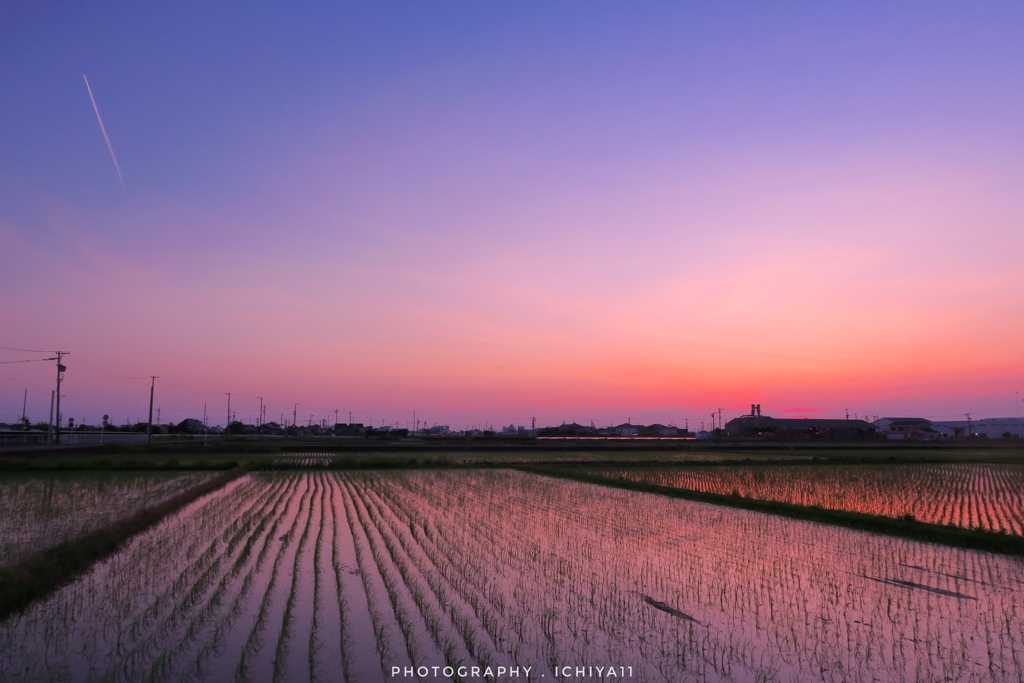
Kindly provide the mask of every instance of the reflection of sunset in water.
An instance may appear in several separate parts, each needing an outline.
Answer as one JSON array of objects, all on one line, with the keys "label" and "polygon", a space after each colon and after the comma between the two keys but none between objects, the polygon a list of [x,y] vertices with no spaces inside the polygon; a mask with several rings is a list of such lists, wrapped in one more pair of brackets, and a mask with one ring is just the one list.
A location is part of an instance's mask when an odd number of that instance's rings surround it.
[{"label": "reflection of sunset in water", "polygon": [[119,553],[23,615],[0,624],[0,678],[20,671],[23,680],[178,679],[195,675],[237,680],[393,680],[391,672],[456,664],[497,671],[517,667],[551,679],[577,667],[630,667],[636,681],[688,680],[721,681],[1017,681],[1024,674],[1018,625],[1024,617],[1024,564],[1016,559],[886,537],[757,513],[509,471],[359,472],[253,474],[231,490],[209,497],[131,541]]},{"label": "reflection of sunset in water", "polygon": [[987,464],[877,465],[847,465],[831,464],[827,466],[772,466],[599,470],[593,473],[661,486],[790,503],[893,517],[912,515],[917,521],[1024,534],[1024,466]]}]

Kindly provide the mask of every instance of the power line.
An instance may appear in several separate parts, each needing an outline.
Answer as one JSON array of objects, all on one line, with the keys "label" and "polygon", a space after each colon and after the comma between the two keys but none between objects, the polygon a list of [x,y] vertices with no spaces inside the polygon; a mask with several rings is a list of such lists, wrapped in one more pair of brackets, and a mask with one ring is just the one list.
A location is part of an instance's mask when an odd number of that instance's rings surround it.
[{"label": "power line", "polygon": [[0,345],[0,349],[14,351],[33,353],[50,353],[49,351],[39,350],[34,350],[11,347]]},{"label": "power line", "polygon": [[0,364],[4,364],[23,363],[33,362],[48,361],[54,360],[57,358],[44,358],[40,359],[30,359],[26,360],[6,361],[0,361]]},{"label": "power line", "polygon": [[131,380],[142,380],[149,379],[149,377],[142,377],[126,376],[100,367],[76,354],[67,354],[84,365],[86,368],[105,375],[109,377],[116,377]]},{"label": "power line", "polygon": [[208,392],[198,391],[191,389],[186,388],[169,381],[165,379],[163,383],[180,390],[195,394],[211,396],[216,396],[223,395],[224,392]]}]

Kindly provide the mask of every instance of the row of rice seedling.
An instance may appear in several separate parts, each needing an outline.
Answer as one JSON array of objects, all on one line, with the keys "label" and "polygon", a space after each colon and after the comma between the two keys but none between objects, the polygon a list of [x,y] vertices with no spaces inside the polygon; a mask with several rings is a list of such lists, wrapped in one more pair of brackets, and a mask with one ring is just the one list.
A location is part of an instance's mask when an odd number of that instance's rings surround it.
[{"label": "row of rice seedling", "polygon": [[[519,647],[506,639],[506,615],[497,615],[494,608],[480,591],[466,582],[452,567],[487,567],[494,572],[500,572],[500,564],[489,564],[484,557],[473,555],[469,551],[451,556],[440,555],[432,539],[438,536],[438,528],[432,525],[430,516],[391,505],[378,495],[377,487],[370,488],[366,479],[355,490],[377,513],[376,518],[382,533],[397,556],[404,558],[403,575],[415,585],[415,601],[430,624],[435,641],[444,653],[442,662],[467,664],[485,670],[501,671],[499,667],[510,668],[515,658],[510,656]],[[459,525],[444,529],[443,534],[462,532],[466,524],[464,519]],[[501,592],[493,592],[498,598],[497,602],[504,608],[505,602]],[[391,489],[386,483],[382,489]]]},{"label": "row of rice seedling", "polygon": [[[313,476],[312,492],[290,573],[291,579],[288,595],[284,605],[281,630],[278,637],[274,661],[274,681],[285,680],[285,673],[311,681],[315,660],[316,635],[315,628],[319,605],[317,575],[313,545],[315,537],[319,535],[315,530],[322,527],[322,517],[318,513],[324,498],[324,483],[321,477]],[[295,645],[309,645],[305,656]],[[298,619],[297,614],[310,615],[305,619]]]},{"label": "row of rice seedling", "polygon": [[303,453],[283,453],[274,456],[273,463],[280,465],[284,465],[307,468],[328,467],[336,464],[338,460],[338,455],[331,453],[313,452]]},{"label": "row of rice seedling", "polygon": [[[196,563],[192,572],[183,572],[179,577],[178,601],[172,601],[165,617],[158,627],[149,631],[130,651],[136,657],[125,657],[122,661],[134,665],[119,672],[123,680],[138,680],[138,674],[144,672],[148,680],[179,680],[183,672],[200,671],[209,660],[212,651],[211,642],[223,641],[237,617],[241,596],[247,592],[253,581],[253,570],[259,556],[253,553],[255,542],[265,530],[269,512],[286,500],[290,494],[285,482],[257,491],[258,495],[245,499],[250,503],[221,533],[199,558],[214,558],[207,564]],[[146,653],[160,652],[155,658]]]},{"label": "row of rice seedling", "polygon": [[[324,493],[320,496],[318,513],[320,522],[316,527],[316,537],[314,542],[312,563],[313,587],[311,598],[312,608],[312,619],[309,627],[307,658],[310,681],[318,680],[324,672],[317,659],[318,655],[325,645],[324,621],[336,624],[340,621],[340,614],[335,612],[333,608],[338,605],[335,595],[333,600],[329,600],[327,595],[331,590],[332,585],[325,573],[331,565],[326,564],[324,544],[325,529],[328,525],[328,502],[331,494],[324,481]],[[334,529],[327,529],[329,535]],[[331,643],[336,639],[331,638]]]},{"label": "row of rice seedling", "polygon": [[425,623],[434,643],[443,654],[445,662],[463,662],[485,668],[489,665],[494,643],[487,641],[485,632],[478,629],[478,623],[467,608],[468,604],[442,577],[416,537],[416,522],[399,511],[394,510],[378,497],[375,492],[365,487],[355,486],[354,490],[371,514],[368,519],[375,525],[404,581],[409,588],[416,606]]},{"label": "row of rice seedling", "polygon": [[[458,549],[444,549],[453,557],[473,557],[473,562],[466,565],[470,569],[499,567],[504,570],[498,577],[476,575],[477,594],[494,596],[480,616],[497,613],[505,623],[490,633],[497,643],[511,641],[510,647],[498,651],[499,661],[522,664],[553,674],[559,662],[588,661],[604,661],[615,652],[620,666],[638,667],[641,663],[635,651],[613,638],[591,619],[595,606],[600,613],[601,607],[591,602],[599,588],[560,600],[558,595],[566,580],[569,562],[566,558],[537,553],[541,544],[509,545],[508,525],[512,520],[507,509],[504,518],[478,517],[474,511],[472,533],[461,538]],[[525,526],[533,526],[527,521],[542,510],[533,505],[519,523]],[[445,520],[434,519],[424,526],[426,539],[433,525],[445,528]],[[587,648],[600,642],[611,643],[612,647],[603,653]],[[433,536],[441,546],[448,540],[447,533]],[[478,543],[477,529],[488,542]],[[453,491],[464,502],[467,494]],[[489,494],[502,493],[502,488],[493,488]],[[496,585],[487,586],[497,577]]]},{"label": "row of rice seedling", "polygon": [[332,559],[331,565],[335,579],[341,618],[340,649],[345,681],[374,680],[376,675],[381,675],[385,661],[398,661],[392,653],[390,631],[391,625],[386,620],[380,605],[374,579],[379,580],[379,575],[370,568],[365,542],[358,532],[362,529],[354,522],[355,514],[338,478],[330,476],[331,496],[330,508],[334,515]]},{"label": "row of rice seedling", "polygon": [[759,466],[698,468],[593,469],[590,473],[660,486],[857,512],[898,518],[911,517],[922,522],[1024,535],[1024,466],[1001,464],[959,464],[895,465],[861,465]]},{"label": "row of rice seedling", "polygon": [[1008,558],[878,536],[757,513],[509,471],[265,473],[248,477],[233,488],[199,502],[135,539],[111,559],[19,617],[0,623],[0,680],[282,680],[365,681],[471,679],[489,670],[497,680],[580,679],[608,678],[608,667],[633,680],[1015,681],[1024,676],[1024,647],[1018,625],[1024,618],[1024,563]]},{"label": "row of rice seedling", "polygon": [[415,605],[411,586],[403,572],[404,567],[400,567],[390,553],[380,532],[371,519],[372,514],[367,508],[364,501],[349,489],[347,493],[351,496],[353,509],[360,524],[371,555],[376,566],[367,570],[379,574],[383,582],[391,609],[400,632],[411,664],[415,666],[422,665],[431,660],[436,661],[440,658],[440,654],[431,638],[428,625]]},{"label": "row of rice seedling", "polygon": [[6,473],[0,476],[0,524],[0,564],[16,562],[27,554],[55,545],[65,540],[100,527],[111,521],[128,516],[141,508],[170,498],[216,475],[204,472],[169,473],[151,472],[48,472],[44,473]]},{"label": "row of rice seedling", "polygon": [[[285,515],[275,514],[292,496],[298,485],[298,480],[280,482],[272,488],[275,497],[257,515],[253,515],[252,525],[245,543],[233,567],[234,580],[242,577],[240,582],[233,585],[224,580],[218,587],[225,595],[224,601],[209,603],[227,605],[230,600],[230,608],[219,613],[214,623],[212,634],[199,650],[195,660],[195,670],[199,672],[210,671],[212,662],[229,650],[240,653],[242,647],[240,635],[245,632],[237,627],[255,618],[249,609],[254,591],[258,590],[262,576],[262,570],[278,537],[277,532],[286,521]],[[230,654],[224,658],[228,661],[237,661],[241,655]]]},{"label": "row of rice seedling", "polygon": [[[220,533],[199,541],[190,553],[194,558],[193,562],[181,568],[176,579],[161,592],[151,596],[148,609],[134,623],[129,636],[123,636],[119,644],[124,654],[121,667],[112,677],[127,680],[137,679],[140,672],[148,671],[151,678],[166,678],[190,647],[198,647],[198,634],[204,630],[216,612],[229,580],[234,578],[241,567],[228,561],[249,533],[254,511],[268,504],[268,495],[275,492],[253,487],[246,491],[259,496],[232,499],[236,505],[224,509],[221,517],[223,527]],[[112,574],[111,582],[119,581],[120,577]],[[148,653],[159,651],[160,655],[154,658]]]},{"label": "row of rice seedling", "polygon": [[256,612],[233,674],[237,680],[247,680],[260,673],[273,672],[276,677],[281,669],[275,667],[277,657],[280,653],[282,637],[287,640],[285,606],[291,587],[288,581],[289,568],[294,566],[303,532],[307,527],[307,518],[313,493],[309,476],[297,476],[298,488],[281,514],[282,522],[281,535],[276,538],[273,561],[260,576],[260,586],[263,590],[253,598],[252,607]]},{"label": "row of rice seedling", "polygon": [[[134,667],[141,650],[134,646],[154,631],[170,628],[174,624],[173,609],[185,599],[217,556],[221,538],[209,536],[208,531],[224,529],[243,515],[264,488],[247,478],[239,483],[199,499],[149,531],[132,539],[121,551],[95,566],[88,574],[19,615],[6,619],[0,627],[0,679],[7,680],[23,666],[30,667],[22,680],[61,680],[75,671],[104,670],[114,673],[121,667]],[[26,657],[23,639],[36,643]]]},{"label": "row of rice seedling", "polygon": [[[379,481],[374,487],[392,493],[391,506],[403,508],[414,521],[420,509],[431,516],[426,527],[447,525],[465,531],[460,519],[471,518],[470,536],[503,539],[496,559],[505,571],[504,582],[526,624],[521,628],[520,653],[544,659],[582,657],[592,661],[637,653],[649,676],[656,670],[677,671],[686,662],[686,670],[702,677],[776,675],[816,680],[823,674],[813,668],[828,663],[828,679],[856,679],[849,668],[858,667],[858,675],[894,680],[915,678],[914,667],[963,680],[989,680],[989,669],[1021,672],[1015,649],[1020,645],[1009,624],[1020,616],[1021,563],[990,555],[935,547],[751,513],[621,491],[600,491],[586,485],[551,480],[539,487],[534,477],[506,474],[501,482],[480,486],[487,474],[420,473],[398,476],[401,486]],[[480,566],[491,572],[494,553],[463,535],[448,551],[453,557],[480,554]]]}]

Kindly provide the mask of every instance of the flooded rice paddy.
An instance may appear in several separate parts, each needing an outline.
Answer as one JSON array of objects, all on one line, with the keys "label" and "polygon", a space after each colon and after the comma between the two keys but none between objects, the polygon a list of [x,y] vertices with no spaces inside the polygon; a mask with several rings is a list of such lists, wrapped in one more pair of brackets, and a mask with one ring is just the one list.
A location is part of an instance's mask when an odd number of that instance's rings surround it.
[{"label": "flooded rice paddy", "polygon": [[721,467],[605,469],[593,470],[594,474],[667,487],[722,494],[893,517],[913,516],[918,521],[1024,535],[1024,465],[992,464],[869,465],[859,464]]},{"label": "flooded rice paddy", "polygon": [[1017,559],[931,545],[751,512],[509,471],[320,472],[250,474],[236,485],[200,500],[128,543],[120,552],[22,615],[0,623],[0,681],[129,681],[150,680],[356,681],[445,680],[446,665],[466,680],[480,680],[488,670],[499,680],[610,680],[663,681],[1020,681],[1024,672],[1024,563]]},{"label": "flooded rice paddy", "polygon": [[139,509],[165,500],[213,476],[204,472],[169,473],[163,472],[51,472],[47,473],[4,473],[0,479],[0,565],[18,561],[27,553],[43,549],[97,528],[111,521],[125,517]]}]

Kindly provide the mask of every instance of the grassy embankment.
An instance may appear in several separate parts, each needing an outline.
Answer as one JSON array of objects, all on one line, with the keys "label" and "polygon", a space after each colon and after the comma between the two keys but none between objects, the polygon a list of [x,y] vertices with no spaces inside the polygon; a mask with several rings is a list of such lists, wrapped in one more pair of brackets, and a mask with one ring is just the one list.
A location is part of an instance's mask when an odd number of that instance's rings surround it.
[{"label": "grassy embankment", "polygon": [[988,531],[920,522],[910,517],[896,518],[759,499],[681,489],[585,473],[570,467],[541,466],[516,468],[527,472],[599,485],[655,494],[669,497],[713,504],[789,517],[795,519],[824,523],[864,531],[963,548],[1020,556],[1024,556],[1024,537]]},{"label": "grassy embankment", "polygon": [[33,554],[14,564],[0,567],[0,620],[21,611],[83,573],[96,562],[113,554],[132,536],[153,526],[164,518],[204,495],[217,490],[244,473],[246,468],[236,467],[158,504],[142,509],[127,517],[110,523],[100,528]]}]

